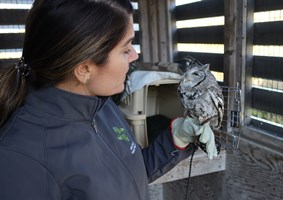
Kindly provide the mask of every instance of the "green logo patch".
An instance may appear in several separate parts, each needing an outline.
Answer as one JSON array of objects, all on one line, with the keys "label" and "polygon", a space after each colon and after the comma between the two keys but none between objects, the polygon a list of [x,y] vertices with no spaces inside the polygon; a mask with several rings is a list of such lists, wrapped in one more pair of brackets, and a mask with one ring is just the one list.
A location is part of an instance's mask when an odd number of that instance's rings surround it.
[{"label": "green logo patch", "polygon": [[126,142],[130,141],[127,135],[126,136],[126,132],[124,128],[113,127],[113,129],[116,135],[117,139],[122,141],[123,140],[128,141]]}]

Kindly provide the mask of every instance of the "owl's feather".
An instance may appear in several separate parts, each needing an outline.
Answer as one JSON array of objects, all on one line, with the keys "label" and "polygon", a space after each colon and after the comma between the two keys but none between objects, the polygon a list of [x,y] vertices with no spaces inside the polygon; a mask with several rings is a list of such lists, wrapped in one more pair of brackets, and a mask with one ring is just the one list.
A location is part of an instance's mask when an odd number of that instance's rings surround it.
[{"label": "owl's feather", "polygon": [[213,127],[218,128],[221,126],[223,116],[224,108],[224,99],[221,88],[218,84],[213,74],[210,72],[208,63],[207,65],[202,65],[190,67],[188,69],[183,75],[178,88],[178,92],[180,100],[185,110],[185,115],[193,118],[198,120],[199,124],[203,124],[209,122]]}]

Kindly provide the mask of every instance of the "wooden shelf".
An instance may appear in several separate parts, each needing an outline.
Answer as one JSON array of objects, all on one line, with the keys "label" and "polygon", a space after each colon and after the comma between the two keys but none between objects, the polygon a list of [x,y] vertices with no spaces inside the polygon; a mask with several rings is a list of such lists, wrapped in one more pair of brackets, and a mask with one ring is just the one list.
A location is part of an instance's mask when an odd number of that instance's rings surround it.
[{"label": "wooden shelf", "polygon": [[[208,159],[207,154],[200,149],[198,149],[195,153],[193,157],[191,173],[191,177],[198,176],[211,173],[225,170],[226,164],[226,152],[225,150],[221,150],[220,154],[215,158],[211,159],[213,160]],[[158,184],[168,182],[186,178],[188,177],[190,165],[190,161],[191,157],[188,158],[182,161],[176,166],[164,175],[153,182],[149,184],[151,185],[154,184]]]}]

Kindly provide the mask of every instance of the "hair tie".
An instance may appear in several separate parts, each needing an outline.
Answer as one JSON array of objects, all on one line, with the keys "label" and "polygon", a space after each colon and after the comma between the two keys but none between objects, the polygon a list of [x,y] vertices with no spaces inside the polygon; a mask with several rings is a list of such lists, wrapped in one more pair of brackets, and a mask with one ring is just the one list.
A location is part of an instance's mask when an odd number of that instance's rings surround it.
[{"label": "hair tie", "polygon": [[18,75],[25,76],[25,77],[29,76],[31,68],[30,68],[28,64],[25,64],[24,57],[21,57],[18,62],[18,63],[15,64],[15,67],[17,71]]}]

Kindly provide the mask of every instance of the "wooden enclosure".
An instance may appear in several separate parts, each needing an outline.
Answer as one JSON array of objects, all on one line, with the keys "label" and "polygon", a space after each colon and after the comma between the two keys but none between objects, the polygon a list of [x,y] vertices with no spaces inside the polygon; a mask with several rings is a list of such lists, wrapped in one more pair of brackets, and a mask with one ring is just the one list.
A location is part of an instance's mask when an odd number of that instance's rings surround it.
[{"label": "wooden enclosure", "polygon": [[[231,87],[235,87],[239,83],[242,91],[241,100],[241,113],[240,117],[241,129],[239,148],[235,151],[227,151],[226,158],[226,167],[224,171],[193,177],[190,182],[189,193],[189,199],[224,199],[283,199],[283,131],[282,124],[283,108],[280,104],[283,100],[282,86],[283,76],[283,51],[270,53],[257,52],[257,48],[261,48],[265,51],[274,48],[282,49],[283,19],[264,22],[255,22],[256,14],[264,12],[277,12],[283,9],[283,1],[277,0],[208,0],[177,6],[173,0],[139,0],[141,59],[147,62],[173,62],[189,54],[203,63],[210,63],[210,70],[224,73],[222,85]],[[163,199],[185,199],[185,193],[187,185],[187,178],[163,184]],[[218,25],[180,28],[176,28],[176,22],[184,20],[192,20],[215,17],[224,16],[224,24]],[[223,44],[223,52],[212,53],[190,50],[185,51],[178,48],[178,43],[191,44],[195,45],[200,44]],[[257,117],[254,110],[279,117],[275,125]],[[268,90],[263,87],[254,87],[254,79],[266,80],[273,85],[273,89]],[[228,123],[227,133],[230,130]]]},{"label": "wooden enclosure", "polygon": [[[175,62],[188,54],[203,63],[209,63],[212,71],[223,75],[223,79],[218,83],[223,86],[233,87],[239,86],[241,90],[239,116],[240,128],[240,140],[238,148],[233,151],[228,149],[225,153],[225,167],[217,172],[201,173],[196,174],[190,179],[189,192],[189,199],[197,200],[210,199],[220,200],[235,199],[261,199],[283,200],[283,108],[282,104],[283,100],[283,0],[205,0],[176,6],[175,0],[133,0],[137,8],[134,17],[134,22],[140,27],[136,31],[136,37],[133,44],[138,46],[140,50],[140,56],[139,61],[148,62]],[[23,42],[24,32],[0,32],[0,67],[13,63],[20,55]],[[185,199],[187,180],[182,178],[175,174],[175,179],[163,181],[162,185],[163,191],[159,198],[165,200]],[[0,31],[6,27],[23,27],[28,8],[16,9],[0,8]],[[229,135],[233,135],[234,128],[227,122],[224,131]],[[182,28],[178,27],[178,23],[184,21],[189,24],[193,22],[198,25],[189,26]],[[258,20],[257,15],[267,13],[266,17],[271,19]],[[7,0],[0,1],[0,5],[8,2],[17,4],[21,1]],[[208,21],[212,19],[213,25],[200,25],[204,21]],[[227,104],[227,111],[234,110],[233,104]],[[203,162],[204,168],[209,168],[209,162]],[[31,4],[33,0],[26,0],[24,4]],[[214,50],[206,50],[205,45]],[[16,57],[9,52],[15,52]],[[215,23],[219,19],[219,24]],[[192,170],[192,174],[197,172]]]}]

